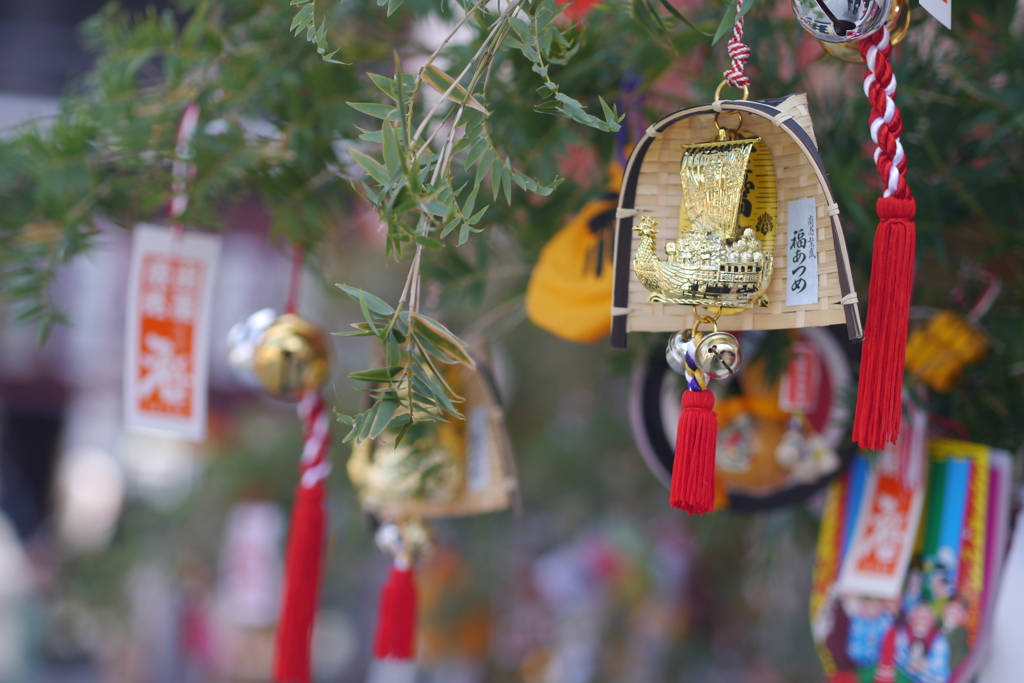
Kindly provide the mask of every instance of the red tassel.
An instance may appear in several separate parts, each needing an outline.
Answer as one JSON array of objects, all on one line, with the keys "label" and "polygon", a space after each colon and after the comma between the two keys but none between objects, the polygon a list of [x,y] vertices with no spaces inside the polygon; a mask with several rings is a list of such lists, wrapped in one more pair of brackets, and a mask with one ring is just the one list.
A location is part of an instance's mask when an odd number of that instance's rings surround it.
[{"label": "red tassel", "polygon": [[310,654],[313,628],[318,597],[324,540],[325,523],[323,506],[324,488],[321,482],[311,488],[298,486],[290,526],[286,558],[284,598],[283,606],[277,629],[274,668],[274,679],[280,683],[308,683],[310,679]]},{"label": "red tassel", "polygon": [[326,524],[324,508],[325,491],[324,480],[329,473],[330,420],[321,397],[315,392],[309,392],[299,405],[299,412],[305,426],[304,449],[300,464],[300,481],[297,487],[290,525],[286,555],[283,605],[277,628],[273,669],[274,679],[280,683],[308,683],[310,679],[311,646],[319,589]]},{"label": "red tassel", "polygon": [[888,197],[877,200],[877,211],[881,222],[875,236],[869,294],[870,298],[865,329],[853,438],[862,449],[880,450],[888,443],[895,443],[900,431],[903,381],[909,314],[913,283],[915,252],[915,224],[916,204],[913,198]]},{"label": "red tassel", "polygon": [[376,658],[382,660],[393,659],[410,660],[415,657],[416,612],[417,611],[415,582],[412,568],[400,568],[393,564],[381,593],[377,627],[373,651]]},{"label": "red tassel", "polygon": [[682,396],[683,410],[679,419],[670,495],[671,506],[689,513],[702,515],[713,510],[715,497],[715,460],[717,440],[717,420],[714,411],[714,395],[710,390],[695,391],[685,390]]}]

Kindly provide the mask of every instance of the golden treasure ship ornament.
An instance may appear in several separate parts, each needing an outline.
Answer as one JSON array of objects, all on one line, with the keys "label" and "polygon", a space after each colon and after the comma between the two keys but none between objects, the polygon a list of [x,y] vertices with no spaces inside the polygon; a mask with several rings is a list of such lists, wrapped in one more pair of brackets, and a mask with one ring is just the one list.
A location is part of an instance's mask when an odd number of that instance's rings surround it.
[{"label": "golden treasure ship ornament", "polygon": [[[678,238],[665,244],[666,260],[659,259],[656,248],[657,221],[649,216],[642,216],[639,224],[632,229],[640,234],[640,243],[633,258],[633,268],[639,280],[651,292],[648,301],[689,305],[731,308],[766,307],[770,304],[765,294],[772,277],[777,218],[777,196],[775,171],[771,153],[760,137],[742,135],[739,130],[721,127],[715,115],[718,137],[712,141],[684,145],[679,174],[682,188]],[[738,118],[742,126],[742,115],[733,112]]]}]

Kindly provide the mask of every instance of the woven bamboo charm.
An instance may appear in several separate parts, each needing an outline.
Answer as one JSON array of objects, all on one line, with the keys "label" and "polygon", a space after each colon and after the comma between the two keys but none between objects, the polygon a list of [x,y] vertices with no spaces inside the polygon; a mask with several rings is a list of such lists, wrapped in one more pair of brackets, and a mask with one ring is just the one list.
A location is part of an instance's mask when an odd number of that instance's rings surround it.
[{"label": "woven bamboo charm", "polygon": [[501,407],[488,368],[479,361],[476,370],[454,365],[445,379],[465,401],[459,407],[465,419],[438,423],[434,429],[427,429],[421,437],[414,430],[397,447],[391,434],[356,444],[347,465],[348,474],[358,493],[361,505],[380,519],[395,521],[410,518],[431,519],[480,514],[519,506],[515,465]]},{"label": "woven bamboo charm", "polygon": [[740,22],[729,47],[734,64],[711,104],[680,110],[653,125],[635,147],[626,167],[618,204],[612,316],[612,345],[624,348],[628,331],[674,332],[666,351],[667,363],[686,378],[672,471],[670,501],[672,506],[692,514],[708,513],[714,505],[717,426],[708,380],[728,378],[738,371],[742,356],[737,339],[729,331],[805,328],[845,323],[850,340],[859,340],[863,333],[837,206],[816,146],[804,94],[764,102],[718,99],[724,84],[748,89],[741,65],[749,51],[743,44]]},{"label": "woven bamboo charm", "polygon": [[[771,101],[720,101],[677,111],[650,127],[633,151],[626,168],[618,205],[612,317],[612,345],[624,349],[628,332],[673,332],[692,327],[697,320],[692,305],[726,307],[716,325],[723,330],[789,329],[846,323],[849,339],[858,341],[863,334],[839,213],[821,158],[818,153],[805,95],[799,94]],[[741,136],[758,139],[742,166],[745,178],[736,201],[738,221],[711,234],[722,241],[723,259],[713,262],[721,269],[750,271],[734,275],[751,279],[758,296],[729,293],[697,300],[650,290],[643,274],[633,272],[638,251],[662,262],[663,273],[671,260],[677,263],[686,244],[704,237],[691,228],[696,221],[679,210],[689,202],[679,170],[690,148],[706,144],[716,135],[715,117],[727,126],[726,113],[742,115]],[[789,212],[795,201],[814,199],[812,232],[817,246],[817,301],[805,305],[787,305],[786,291],[795,284],[789,276],[790,244],[794,229]],[[732,246],[740,256],[746,251],[750,260],[731,262],[729,253]],[[678,232],[661,227],[679,225]],[[747,189],[752,180],[761,186]],[[757,202],[766,207],[758,213]],[[759,243],[747,245],[751,237]]]}]

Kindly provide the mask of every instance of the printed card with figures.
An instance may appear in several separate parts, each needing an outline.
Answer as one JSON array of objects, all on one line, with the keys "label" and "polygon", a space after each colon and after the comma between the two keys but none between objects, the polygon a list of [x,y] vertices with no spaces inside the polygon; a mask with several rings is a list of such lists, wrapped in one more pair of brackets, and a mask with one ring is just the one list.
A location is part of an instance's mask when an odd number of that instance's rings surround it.
[{"label": "printed card with figures", "polygon": [[209,331],[212,296],[221,241],[218,236],[185,232],[149,225],[135,227],[128,291],[124,381],[125,428],[134,431],[158,432],[196,441],[205,439],[207,419],[207,390]]},{"label": "printed card with figures", "polygon": [[894,448],[880,453],[868,477],[866,494],[862,503],[850,550],[847,554],[842,565],[838,582],[839,593],[854,594],[882,599],[894,599],[900,595],[917,533],[924,497],[923,488],[908,486],[902,477]]}]

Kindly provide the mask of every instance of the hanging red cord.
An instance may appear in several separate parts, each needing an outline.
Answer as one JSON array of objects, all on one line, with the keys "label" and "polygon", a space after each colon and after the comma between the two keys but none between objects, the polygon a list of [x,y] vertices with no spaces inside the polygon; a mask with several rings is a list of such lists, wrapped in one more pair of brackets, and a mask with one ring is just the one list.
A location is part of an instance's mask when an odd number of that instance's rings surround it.
[{"label": "hanging red cord", "polygon": [[743,42],[744,20],[740,15],[742,11],[743,0],[737,0],[737,19],[734,24],[732,34],[727,47],[731,62],[730,68],[725,71],[723,75],[728,84],[735,88],[742,88],[750,85],[750,79],[745,73],[745,65],[751,54],[750,48]]},{"label": "hanging red cord", "polygon": [[304,263],[304,251],[303,247],[296,245],[293,250],[289,283],[289,287],[284,312],[287,313],[296,313],[301,284],[301,279]]},{"label": "hanging red cord", "polygon": [[197,103],[193,102],[188,105],[180,118],[176,136],[175,157],[172,166],[171,198],[168,207],[168,214],[172,229],[178,237],[184,235],[184,227],[180,224],[179,219],[185,212],[189,204],[188,181],[194,178],[196,173],[196,165],[190,162],[193,156],[192,143],[198,124],[200,113],[200,107]]},{"label": "hanging red cord", "polygon": [[894,102],[896,83],[890,60],[891,48],[889,31],[885,27],[860,42],[860,50],[868,68],[863,89],[871,104],[870,129],[872,140],[877,144],[874,159],[885,188],[882,197],[877,200],[876,209],[880,222],[874,240],[868,307],[853,437],[861,448],[878,451],[888,443],[895,443],[900,432],[903,381],[910,306],[914,274],[916,205],[906,181],[906,157],[900,141],[903,125],[900,113]]},{"label": "hanging red cord", "polygon": [[308,683],[310,679],[311,644],[320,584],[326,525],[324,505],[325,493],[324,481],[331,471],[330,456],[330,415],[318,390],[309,390],[299,405],[298,412],[304,424],[304,442],[300,465],[300,479],[297,486],[287,542],[283,604],[277,628],[274,661],[274,679],[280,683]]}]

